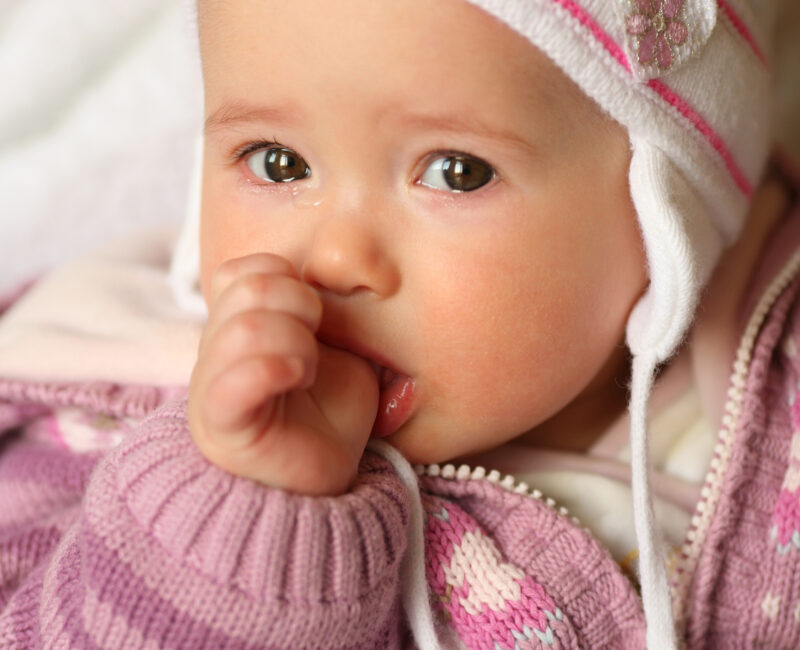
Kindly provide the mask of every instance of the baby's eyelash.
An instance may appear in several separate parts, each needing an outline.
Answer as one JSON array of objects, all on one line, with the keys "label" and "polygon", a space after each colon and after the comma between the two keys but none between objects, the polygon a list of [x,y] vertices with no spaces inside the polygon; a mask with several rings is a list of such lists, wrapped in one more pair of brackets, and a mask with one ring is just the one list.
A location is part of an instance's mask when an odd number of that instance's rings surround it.
[{"label": "baby's eyelash", "polygon": [[250,154],[256,151],[267,148],[274,147],[287,148],[282,144],[274,136],[272,140],[258,140],[246,143],[242,145],[232,152],[231,157],[231,162],[235,163]]}]

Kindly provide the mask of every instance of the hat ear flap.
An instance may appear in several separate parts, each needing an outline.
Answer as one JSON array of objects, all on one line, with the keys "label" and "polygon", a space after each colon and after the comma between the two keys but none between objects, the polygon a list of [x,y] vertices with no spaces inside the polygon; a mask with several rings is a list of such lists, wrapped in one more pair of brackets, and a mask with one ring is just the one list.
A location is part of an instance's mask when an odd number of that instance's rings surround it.
[{"label": "hat ear flap", "polygon": [[700,289],[706,282],[723,248],[722,236],[712,225],[710,216],[694,190],[674,163],[659,149],[647,141],[631,135],[633,151],[630,166],[629,177],[631,197],[637,214],[647,257],[650,285],[633,309],[627,325],[627,342],[634,356],[648,351],[655,354],[659,362],[668,359],[676,350],[691,324]]}]

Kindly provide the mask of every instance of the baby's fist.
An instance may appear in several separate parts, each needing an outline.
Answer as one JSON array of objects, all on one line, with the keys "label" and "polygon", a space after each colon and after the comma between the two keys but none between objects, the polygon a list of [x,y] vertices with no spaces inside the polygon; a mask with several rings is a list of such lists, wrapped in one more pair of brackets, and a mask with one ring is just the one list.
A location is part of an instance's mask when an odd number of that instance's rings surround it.
[{"label": "baby's fist", "polygon": [[371,428],[377,406],[377,385],[374,373],[362,358],[320,345],[314,336],[321,320],[322,306],[319,296],[299,278],[291,264],[283,258],[266,254],[257,254],[224,262],[213,276],[209,299],[209,320],[202,336],[189,394],[189,424],[196,444],[207,458],[228,471],[276,487],[311,494],[335,494],[344,492],[352,481]]}]

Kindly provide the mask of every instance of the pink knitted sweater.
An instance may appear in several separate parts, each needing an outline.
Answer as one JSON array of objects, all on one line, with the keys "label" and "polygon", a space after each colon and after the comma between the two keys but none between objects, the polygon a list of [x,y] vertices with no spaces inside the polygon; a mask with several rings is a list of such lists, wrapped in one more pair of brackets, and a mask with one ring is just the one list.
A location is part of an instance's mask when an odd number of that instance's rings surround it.
[{"label": "pink knitted sweater", "polygon": [[[399,648],[413,646],[401,602],[401,567],[409,532],[409,494],[389,462],[369,452],[364,456],[355,488],[340,498],[317,498],[293,495],[231,476],[206,461],[193,444],[187,429],[184,400],[172,401],[162,389],[97,383],[58,385],[4,380],[0,382],[0,648]],[[750,292],[724,426],[673,584],[674,611],[689,648],[800,648],[800,261],[800,206],[795,206],[773,237]],[[427,582],[439,623],[468,648],[638,648],[644,645],[644,620],[636,590],[609,555],[587,531],[536,492],[478,468],[420,468]],[[73,453],[22,435],[25,424],[47,412],[74,405],[102,417],[144,418],[120,444],[107,453]]]}]

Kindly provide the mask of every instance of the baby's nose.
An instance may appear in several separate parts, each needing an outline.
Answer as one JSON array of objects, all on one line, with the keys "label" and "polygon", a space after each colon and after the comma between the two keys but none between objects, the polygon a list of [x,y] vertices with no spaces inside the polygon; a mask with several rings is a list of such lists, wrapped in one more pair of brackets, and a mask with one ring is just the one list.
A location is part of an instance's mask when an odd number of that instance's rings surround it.
[{"label": "baby's nose", "polygon": [[304,281],[322,291],[329,291],[342,295],[350,295],[359,291],[368,291],[383,297],[391,296],[399,289],[401,278],[400,271],[391,250],[391,245],[383,241],[373,225],[364,223],[357,218],[332,219],[320,224],[315,231],[312,243],[301,268],[301,276]]}]

